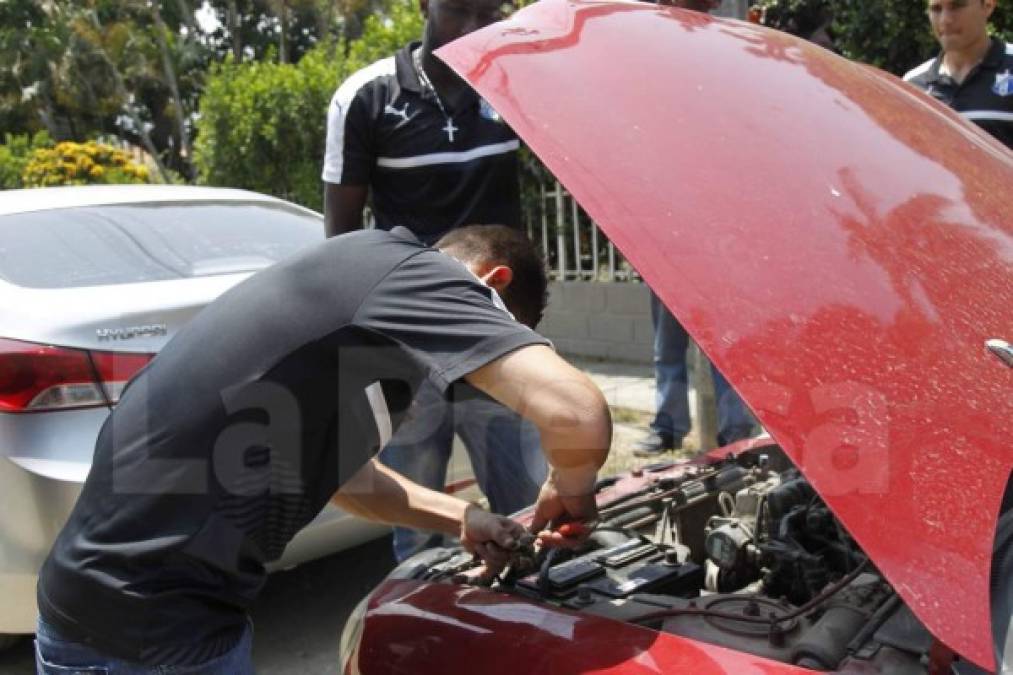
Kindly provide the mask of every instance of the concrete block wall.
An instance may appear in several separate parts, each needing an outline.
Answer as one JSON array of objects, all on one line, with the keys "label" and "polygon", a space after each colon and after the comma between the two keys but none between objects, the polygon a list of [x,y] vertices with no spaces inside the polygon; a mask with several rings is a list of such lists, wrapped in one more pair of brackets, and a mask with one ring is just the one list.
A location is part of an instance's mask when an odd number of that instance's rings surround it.
[{"label": "concrete block wall", "polygon": [[569,281],[550,283],[550,297],[545,316],[538,331],[552,341],[560,353],[571,356],[650,364],[653,358],[653,330],[650,316],[649,293],[646,284],[622,282],[611,283]]}]

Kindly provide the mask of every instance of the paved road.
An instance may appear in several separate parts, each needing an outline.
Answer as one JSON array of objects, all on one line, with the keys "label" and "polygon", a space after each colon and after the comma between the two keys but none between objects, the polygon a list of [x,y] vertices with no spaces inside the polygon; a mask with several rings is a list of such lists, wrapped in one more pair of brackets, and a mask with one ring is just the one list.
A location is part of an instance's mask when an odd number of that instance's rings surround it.
[{"label": "paved road", "polygon": [[[339,637],[346,618],[361,598],[379,582],[394,565],[390,549],[390,541],[387,537],[345,552],[334,555],[270,577],[253,612],[255,631],[254,661],[259,675],[335,675],[337,671],[337,653]],[[25,641],[0,655],[0,675],[30,675],[33,671],[31,640]]]}]

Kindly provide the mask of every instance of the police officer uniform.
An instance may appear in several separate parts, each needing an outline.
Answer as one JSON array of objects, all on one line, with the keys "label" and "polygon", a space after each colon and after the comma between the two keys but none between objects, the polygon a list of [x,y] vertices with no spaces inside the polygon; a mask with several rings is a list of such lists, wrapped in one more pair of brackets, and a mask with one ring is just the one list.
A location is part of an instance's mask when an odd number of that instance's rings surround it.
[{"label": "police officer uniform", "polygon": [[1013,149],[1013,45],[993,36],[989,49],[981,63],[976,66],[960,84],[942,71],[943,53],[907,73],[903,79],[917,86],[979,126],[1008,147]]}]

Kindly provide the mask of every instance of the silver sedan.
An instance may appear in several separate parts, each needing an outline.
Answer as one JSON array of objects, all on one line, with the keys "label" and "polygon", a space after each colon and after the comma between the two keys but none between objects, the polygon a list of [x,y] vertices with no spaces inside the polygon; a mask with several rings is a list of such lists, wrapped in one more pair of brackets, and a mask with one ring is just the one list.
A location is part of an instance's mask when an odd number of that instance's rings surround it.
[{"label": "silver sedan", "polygon": [[[37,613],[35,590],[38,570],[71,509],[89,469],[97,433],[125,384],[185,323],[213,299],[258,270],[324,239],[320,215],[285,201],[245,191],[174,186],[102,186],[0,192],[0,599],[0,648],[20,635],[34,632]],[[283,568],[364,542],[387,531],[328,507],[292,541],[274,568]]]}]

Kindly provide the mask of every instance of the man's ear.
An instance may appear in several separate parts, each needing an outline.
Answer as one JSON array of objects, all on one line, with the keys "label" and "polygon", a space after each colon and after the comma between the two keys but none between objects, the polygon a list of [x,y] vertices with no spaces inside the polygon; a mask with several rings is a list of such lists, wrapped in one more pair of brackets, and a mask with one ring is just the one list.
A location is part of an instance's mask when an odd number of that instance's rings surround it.
[{"label": "man's ear", "polygon": [[486,285],[500,293],[508,287],[512,281],[513,275],[513,271],[509,266],[502,265],[495,266],[482,276],[482,280]]}]

